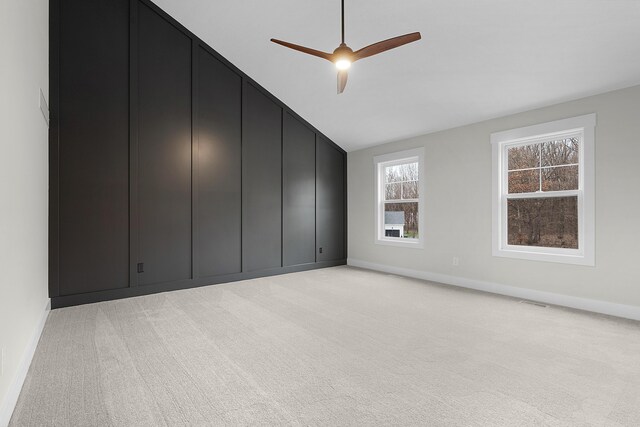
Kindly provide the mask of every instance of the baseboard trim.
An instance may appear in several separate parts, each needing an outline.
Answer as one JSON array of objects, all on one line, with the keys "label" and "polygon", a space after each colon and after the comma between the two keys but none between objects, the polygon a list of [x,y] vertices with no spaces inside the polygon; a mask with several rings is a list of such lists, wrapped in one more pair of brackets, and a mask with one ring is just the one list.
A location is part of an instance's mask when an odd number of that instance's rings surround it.
[{"label": "baseboard trim", "polygon": [[346,265],[372,270],[405,276],[449,285],[535,301],[602,314],[640,321],[640,307],[584,298],[547,292],[466,278],[418,270],[397,267],[349,258]]},{"label": "baseboard trim", "polygon": [[6,427],[9,423],[17,402],[25,380],[43,330],[49,313],[51,309],[51,300],[47,299],[44,310],[39,321],[25,350],[24,350],[22,358],[19,364],[17,373],[15,374],[14,379],[9,388],[0,409],[0,427]]}]

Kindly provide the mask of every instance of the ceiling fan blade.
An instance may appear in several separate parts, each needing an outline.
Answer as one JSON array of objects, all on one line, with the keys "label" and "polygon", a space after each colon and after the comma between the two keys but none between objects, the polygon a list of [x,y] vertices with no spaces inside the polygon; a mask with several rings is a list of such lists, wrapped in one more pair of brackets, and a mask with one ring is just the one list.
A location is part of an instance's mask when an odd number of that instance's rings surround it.
[{"label": "ceiling fan blade", "polygon": [[289,48],[295,50],[331,61],[332,61],[332,54],[306,47],[279,40],[271,38],[271,41],[275,43]]},{"label": "ceiling fan blade", "polygon": [[346,86],[348,77],[348,73],[347,70],[340,70],[339,72],[338,70],[337,87],[337,93],[339,94],[343,93],[344,90]]},{"label": "ceiling fan blade", "polygon": [[354,53],[354,61],[375,55],[394,48],[416,41],[421,39],[421,35],[419,32],[415,32],[382,41],[365,47],[355,52]]}]

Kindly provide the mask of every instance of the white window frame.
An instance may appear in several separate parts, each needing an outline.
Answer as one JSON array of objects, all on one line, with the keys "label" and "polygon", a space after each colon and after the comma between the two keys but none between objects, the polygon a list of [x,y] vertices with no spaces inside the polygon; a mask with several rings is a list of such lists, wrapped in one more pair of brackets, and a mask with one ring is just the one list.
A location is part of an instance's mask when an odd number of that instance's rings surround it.
[{"label": "white window frame", "polygon": [[[493,157],[493,201],[492,206],[493,228],[493,256],[591,266],[595,265],[595,137],[596,113],[490,134]],[[549,192],[549,196],[557,197],[564,196],[578,196],[578,249],[509,245],[507,238],[507,212],[508,170],[507,151],[508,147],[527,145],[565,137],[576,137],[580,137],[579,162],[579,189],[574,191],[559,191]],[[540,196],[535,193],[510,194],[508,198],[533,198]]]},{"label": "white window frame", "polygon": [[[382,155],[374,157],[375,195],[374,194],[375,210],[375,244],[403,247],[420,249],[424,248],[425,229],[425,193],[424,148],[418,148],[409,150]],[[418,162],[418,199],[406,200],[408,201],[418,201],[418,239],[389,237],[385,236],[384,227],[384,207],[385,203],[384,180],[384,175],[383,171],[385,167],[410,162]]]}]

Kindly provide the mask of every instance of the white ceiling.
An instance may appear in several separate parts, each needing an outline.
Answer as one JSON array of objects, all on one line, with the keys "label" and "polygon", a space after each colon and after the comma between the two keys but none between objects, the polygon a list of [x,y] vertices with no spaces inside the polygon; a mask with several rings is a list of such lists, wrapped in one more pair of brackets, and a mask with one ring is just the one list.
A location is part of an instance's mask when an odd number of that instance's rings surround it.
[{"label": "white ceiling", "polygon": [[483,120],[629,86],[640,84],[640,0],[346,0],[346,41],[354,50],[381,40],[414,31],[422,32],[422,40],[356,63],[352,66],[345,94],[336,95],[336,68],[327,61],[278,46],[268,41],[272,37],[330,52],[340,43],[340,0],[154,0],[157,4],[325,134],[348,151]]}]

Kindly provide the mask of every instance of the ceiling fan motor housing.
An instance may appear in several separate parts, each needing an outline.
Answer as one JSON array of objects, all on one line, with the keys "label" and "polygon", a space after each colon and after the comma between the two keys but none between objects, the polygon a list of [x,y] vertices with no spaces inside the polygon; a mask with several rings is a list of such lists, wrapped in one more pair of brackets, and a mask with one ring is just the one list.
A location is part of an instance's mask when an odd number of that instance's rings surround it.
[{"label": "ceiling fan motor housing", "polygon": [[333,54],[335,58],[335,62],[339,60],[347,60],[350,62],[354,62],[354,53],[352,49],[348,47],[345,43],[341,43],[339,47],[334,50]]}]

